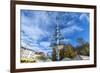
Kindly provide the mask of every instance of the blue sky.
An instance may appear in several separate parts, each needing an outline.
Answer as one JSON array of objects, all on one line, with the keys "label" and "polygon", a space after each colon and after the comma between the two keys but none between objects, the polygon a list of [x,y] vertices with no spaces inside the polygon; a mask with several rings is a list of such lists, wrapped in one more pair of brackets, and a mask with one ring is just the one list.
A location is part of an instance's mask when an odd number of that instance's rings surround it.
[{"label": "blue sky", "polygon": [[[53,11],[48,11],[26,10],[21,10],[21,23],[20,21],[21,25],[21,46],[23,46],[27,48],[32,49],[39,51],[50,52],[52,51],[51,47],[49,47],[50,45],[50,39],[53,34],[53,33],[55,29],[56,23],[59,23],[60,29],[61,32],[64,38],[64,42],[66,43],[70,43],[74,46],[78,45],[77,44],[77,38],[82,37],[85,41],[89,42],[89,24],[90,26],[89,21],[89,13],[84,13],[80,12],[82,13],[76,12],[63,12],[57,11],[59,12]],[[57,22],[56,17],[59,17],[59,19]]]}]

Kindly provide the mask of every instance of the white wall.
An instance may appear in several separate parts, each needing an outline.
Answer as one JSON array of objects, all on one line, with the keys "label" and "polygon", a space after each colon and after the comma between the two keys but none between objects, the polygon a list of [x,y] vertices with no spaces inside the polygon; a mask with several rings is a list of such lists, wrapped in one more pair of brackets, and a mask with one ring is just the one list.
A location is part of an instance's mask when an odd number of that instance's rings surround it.
[{"label": "white wall", "polygon": [[[10,73],[10,0],[0,0],[0,73]],[[99,59],[100,53],[99,54],[100,50],[100,47],[99,42],[100,44],[100,40],[99,36],[100,38],[100,32],[99,34],[100,30],[100,19],[99,21],[100,17],[100,1],[98,0],[33,0],[36,1],[56,2],[67,3],[83,4],[91,4],[99,6],[97,8],[98,13],[97,16],[97,25],[98,37],[97,42],[98,42],[97,46],[98,44],[97,49],[97,62],[98,60],[97,64],[97,68],[91,68],[75,69],[60,70],[46,71],[34,72],[35,73],[56,73],[54,72],[58,73],[62,72],[63,73],[99,73],[100,71],[100,57]],[[29,72],[32,73],[33,73],[33,72]]]}]

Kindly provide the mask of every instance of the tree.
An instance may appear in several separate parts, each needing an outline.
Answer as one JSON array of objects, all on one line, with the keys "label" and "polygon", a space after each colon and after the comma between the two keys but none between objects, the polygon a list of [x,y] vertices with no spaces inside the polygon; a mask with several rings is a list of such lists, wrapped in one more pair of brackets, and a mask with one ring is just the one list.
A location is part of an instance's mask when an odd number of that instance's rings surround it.
[{"label": "tree", "polygon": [[89,43],[88,42],[81,46],[83,48],[80,49],[80,53],[83,55],[89,56],[89,49],[90,51],[89,47]]},{"label": "tree", "polygon": [[85,42],[85,40],[81,37],[80,36],[77,40],[77,42],[78,42],[80,46],[84,44]]},{"label": "tree", "polygon": [[57,49],[53,48],[52,57],[52,61],[56,61],[57,60],[56,55],[56,50]]},{"label": "tree", "polygon": [[70,43],[66,45],[64,52],[64,57],[73,58],[75,57],[75,53],[74,48]]},{"label": "tree", "polygon": [[78,38],[77,40],[79,44],[78,44],[77,48],[80,55],[84,55],[89,56],[89,49],[90,51],[89,47],[89,43],[87,42],[82,38]]},{"label": "tree", "polygon": [[64,48],[60,49],[60,59],[61,61],[64,57]]}]

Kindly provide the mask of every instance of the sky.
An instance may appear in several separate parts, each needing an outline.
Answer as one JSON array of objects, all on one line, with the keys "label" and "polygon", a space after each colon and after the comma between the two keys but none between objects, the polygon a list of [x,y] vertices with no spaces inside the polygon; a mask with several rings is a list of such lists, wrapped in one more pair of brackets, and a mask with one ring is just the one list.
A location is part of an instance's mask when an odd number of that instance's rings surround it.
[{"label": "sky", "polygon": [[[77,38],[82,37],[85,41],[89,42],[89,24],[90,26],[89,18],[90,20],[89,15],[89,13],[75,12],[69,12],[53,11],[47,11],[31,10],[22,10],[20,11],[21,17],[20,15],[21,21],[20,19],[21,29],[21,46],[31,49],[38,51],[42,51],[46,53],[48,53],[52,51],[52,48],[50,46],[51,38],[54,33],[55,27],[58,22],[60,30],[60,31],[62,35],[64,37],[64,41],[67,45],[67,43],[71,43],[73,46],[77,46],[78,42],[77,43]],[[56,20],[56,17],[60,18],[58,19],[60,20]]]}]

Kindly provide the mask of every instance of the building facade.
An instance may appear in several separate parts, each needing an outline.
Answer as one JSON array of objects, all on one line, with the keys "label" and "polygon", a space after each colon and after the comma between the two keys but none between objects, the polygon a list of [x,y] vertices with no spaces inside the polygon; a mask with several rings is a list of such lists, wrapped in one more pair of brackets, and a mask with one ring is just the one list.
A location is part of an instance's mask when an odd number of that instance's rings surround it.
[{"label": "building facade", "polygon": [[41,57],[45,57],[45,54],[42,52],[37,52],[33,50],[25,48],[26,47],[21,47],[20,54],[20,56],[21,62],[25,63],[23,62],[27,63],[25,62],[33,62],[31,63],[36,62],[40,61],[36,58],[43,56]]}]

